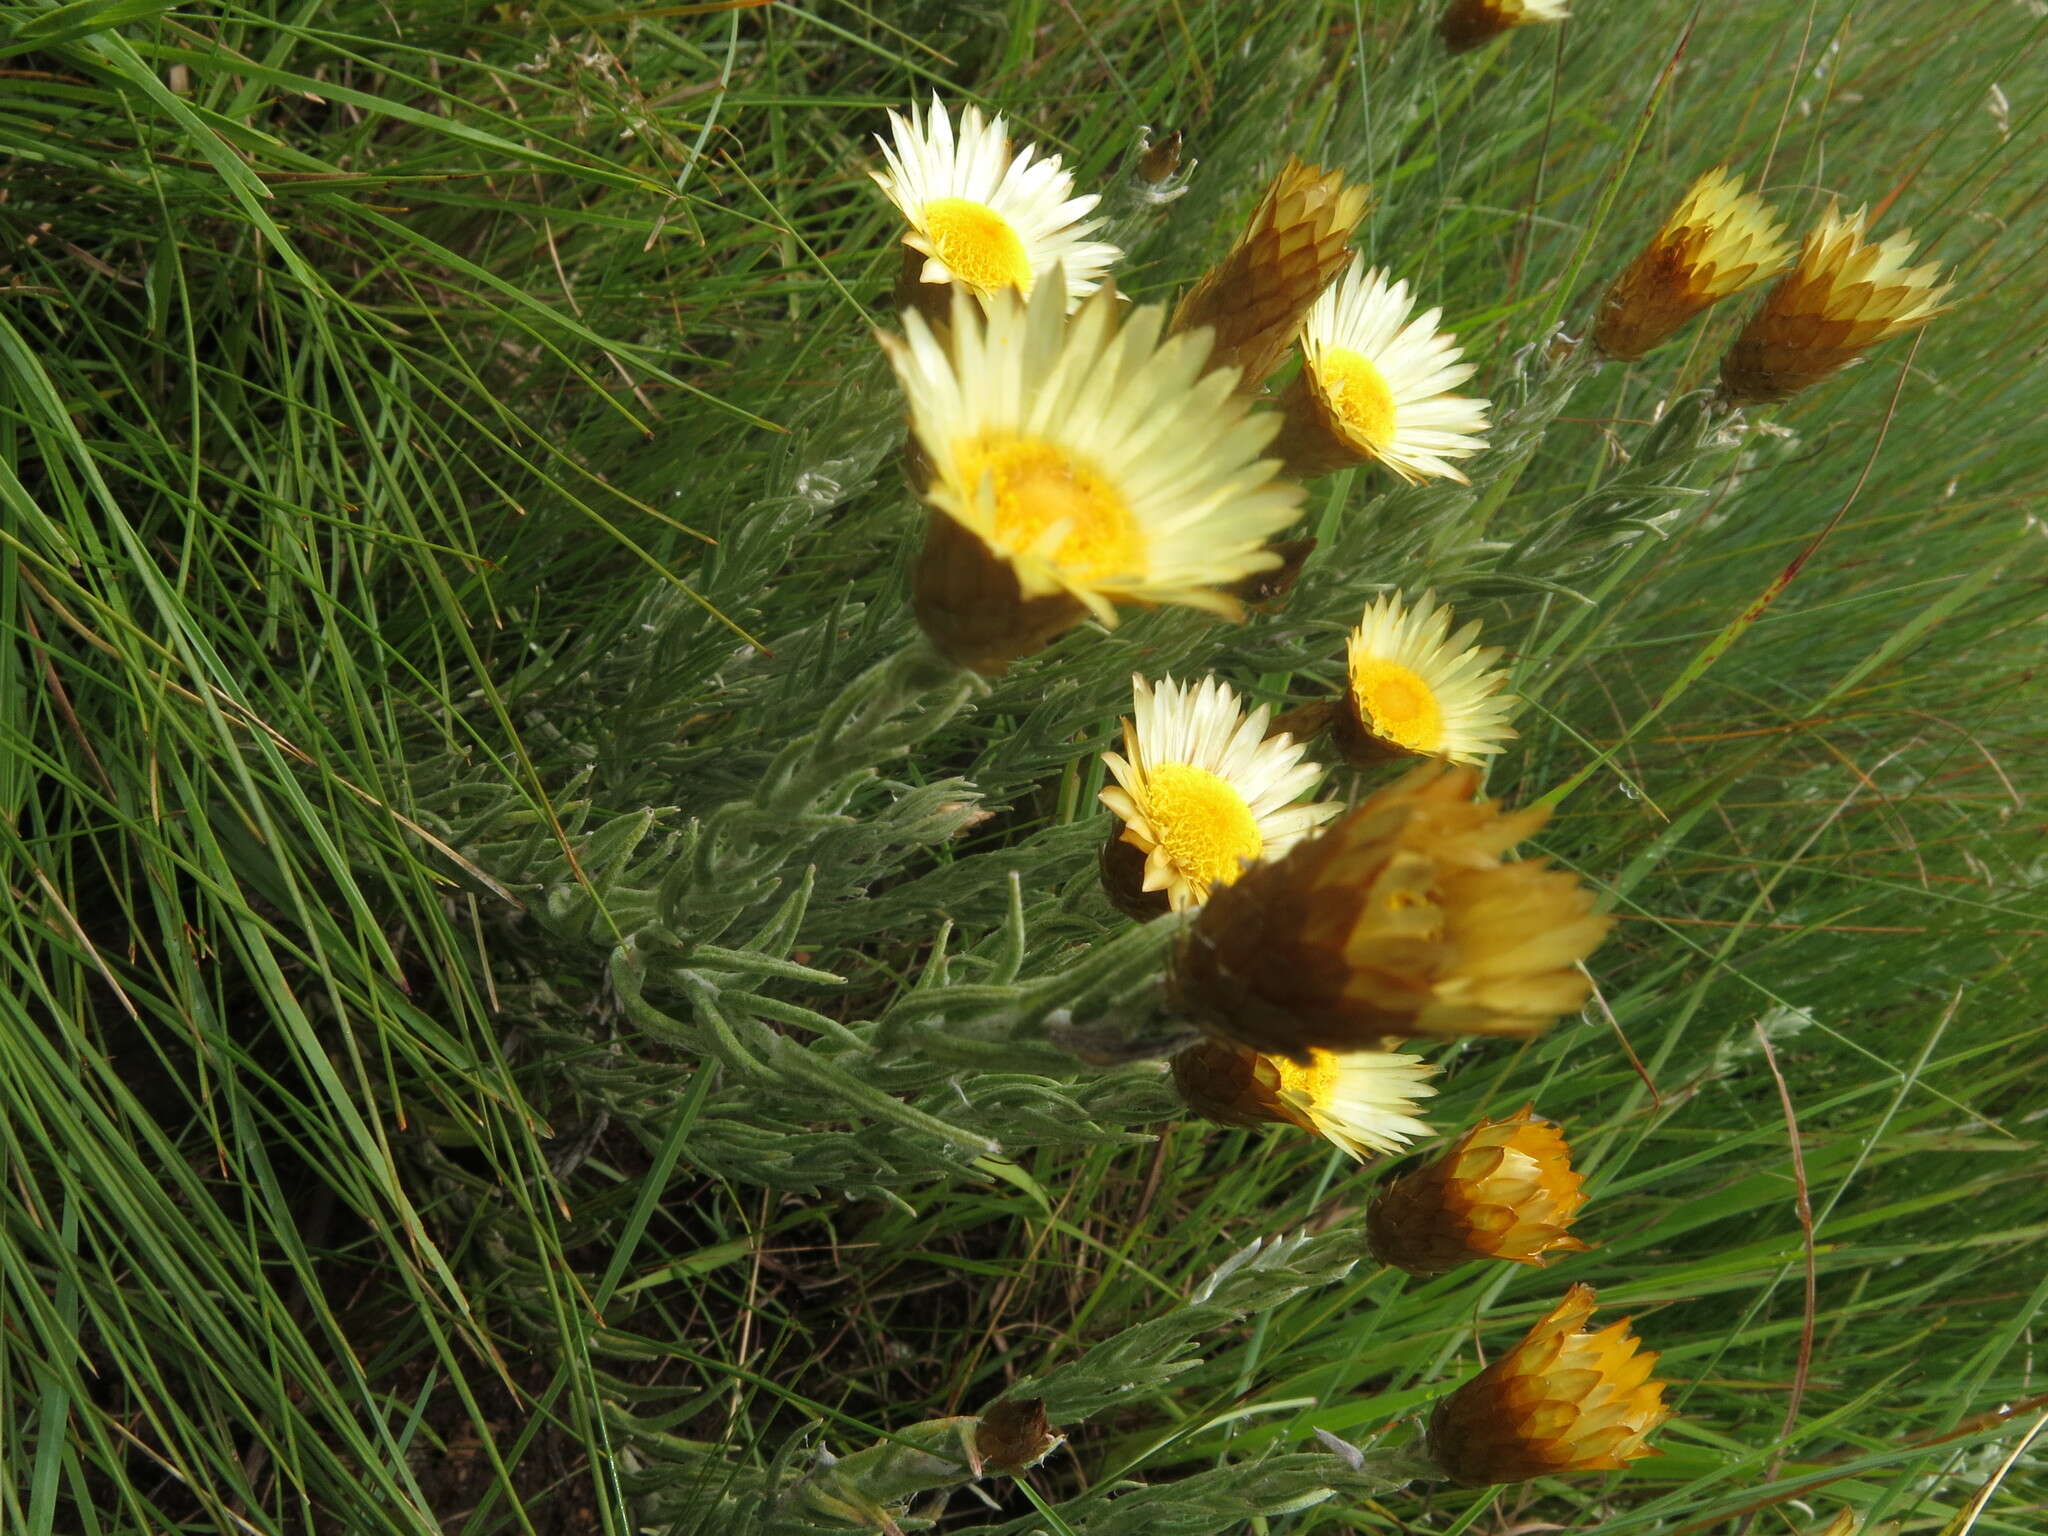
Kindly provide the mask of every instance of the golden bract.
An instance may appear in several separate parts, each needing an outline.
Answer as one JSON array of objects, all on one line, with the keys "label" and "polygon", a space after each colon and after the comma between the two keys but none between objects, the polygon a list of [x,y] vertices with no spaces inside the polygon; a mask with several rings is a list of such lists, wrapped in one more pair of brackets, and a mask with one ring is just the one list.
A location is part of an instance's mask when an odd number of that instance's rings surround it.
[{"label": "golden bract", "polygon": [[1230,252],[1185,295],[1173,313],[1172,330],[1177,333],[1207,327],[1214,332],[1214,363],[1240,369],[1240,388],[1254,392],[1280,363],[1311,305],[1347,264],[1348,242],[1370,203],[1370,187],[1347,185],[1340,171],[1326,171],[1291,157],[1268,188]]},{"label": "golden bract", "polygon": [[1663,1402],[1664,1384],[1651,1376],[1658,1356],[1641,1350],[1625,1319],[1597,1332],[1580,1331],[1596,1305],[1593,1289],[1579,1284],[1517,1345],[1436,1405],[1428,1427],[1428,1452],[1454,1481],[1474,1486],[1516,1482],[1563,1473],[1619,1469],[1655,1452],[1645,1441],[1672,1415]]},{"label": "golden bract", "polygon": [[1730,402],[1739,405],[1781,401],[1850,363],[1869,348],[1926,322],[1939,312],[1951,285],[1941,282],[1938,264],[1910,265],[1915,249],[1908,231],[1874,243],[1864,241],[1866,214],[1861,208],[1845,218],[1833,206],[1806,239],[1796,266],[1774,285],[1731,347],[1720,368],[1722,392]]},{"label": "golden bract", "polygon": [[1168,973],[1169,996],[1182,1012],[1211,1033],[1253,1049],[1307,1061],[1311,1051],[1368,1049],[1386,1036],[1531,1035],[1583,1003],[1591,986],[1579,965],[1606,933],[1610,920],[1593,912],[1593,894],[1574,877],[1537,861],[1507,861],[1504,854],[1543,825],[1547,810],[1502,813],[1496,802],[1476,799],[1478,772],[1430,762],[1374,795],[1278,860],[1249,869],[1234,883],[1216,890],[1181,940]]},{"label": "golden bract", "polygon": [[1757,194],[1743,192],[1741,180],[1722,167],[1709,172],[1697,180],[1657,235],[1615,280],[1601,302],[1593,330],[1594,343],[1609,357],[1626,360],[1638,359],[1703,310],[1783,269],[1792,253],[1781,228]]},{"label": "golden bract", "polygon": [[1373,1203],[1367,1221],[1368,1246],[1379,1261],[1417,1275],[1435,1275],[1472,1260],[1500,1259],[1541,1268],[1556,1257],[1588,1248],[1568,1231],[1586,1198],[1560,1128],[1526,1108],[1502,1121],[1481,1120],[1435,1162],[1384,1184]]}]

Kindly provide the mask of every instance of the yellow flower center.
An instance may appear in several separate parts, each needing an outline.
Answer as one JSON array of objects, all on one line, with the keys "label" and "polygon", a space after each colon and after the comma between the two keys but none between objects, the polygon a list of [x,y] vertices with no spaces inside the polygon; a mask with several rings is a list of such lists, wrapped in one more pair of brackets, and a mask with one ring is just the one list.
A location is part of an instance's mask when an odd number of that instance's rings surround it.
[{"label": "yellow flower center", "polygon": [[1391,389],[1377,367],[1365,357],[1346,348],[1324,348],[1316,377],[1329,406],[1351,436],[1370,449],[1381,450],[1392,442],[1395,432],[1395,405]]},{"label": "yellow flower center", "polygon": [[937,259],[959,280],[989,292],[1012,287],[1029,292],[1032,272],[1022,240],[1007,220],[985,205],[960,198],[940,198],[924,204],[923,231]]},{"label": "yellow flower center", "polygon": [[1177,872],[1194,885],[1198,896],[1206,896],[1209,886],[1230,883],[1238,877],[1242,860],[1258,858],[1263,846],[1254,814],[1240,793],[1223,777],[1189,764],[1168,763],[1151,768],[1146,777],[1146,817]]},{"label": "yellow flower center", "polygon": [[1004,553],[1046,552],[1045,542],[1053,537],[1049,558],[1067,578],[1083,582],[1138,574],[1144,567],[1145,542],[1140,525],[1117,489],[1105,477],[1052,442],[992,434],[960,443],[956,449],[961,474],[970,487],[990,486],[994,512],[993,540]]},{"label": "yellow flower center", "polygon": [[1444,735],[1441,709],[1429,685],[1416,672],[1387,660],[1363,660],[1352,667],[1351,687],[1362,718],[1373,735],[1416,753],[1429,754],[1441,750]]},{"label": "yellow flower center", "polygon": [[1338,1079],[1337,1058],[1333,1053],[1313,1049],[1308,1064],[1299,1064],[1284,1056],[1267,1057],[1278,1071],[1280,1091],[1298,1093],[1312,1106],[1319,1109],[1326,1107],[1333,1099]]}]

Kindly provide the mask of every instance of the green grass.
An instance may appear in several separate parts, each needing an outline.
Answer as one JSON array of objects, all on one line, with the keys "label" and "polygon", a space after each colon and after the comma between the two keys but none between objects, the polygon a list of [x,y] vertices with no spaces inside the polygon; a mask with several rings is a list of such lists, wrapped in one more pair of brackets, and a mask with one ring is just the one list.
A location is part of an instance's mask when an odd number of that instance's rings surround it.
[{"label": "green grass", "polygon": [[[1184,1299],[1251,1239],[1355,1217],[1373,1179],[1303,1138],[1179,1122],[1145,1067],[1094,1072],[1035,1040],[981,1040],[1125,927],[1095,893],[1096,789],[1133,670],[1212,668],[1263,697],[1309,691],[1369,592],[1436,583],[1513,653],[1530,709],[1492,790],[1559,801],[1543,847],[1607,892],[1621,924],[1594,962],[1604,1006],[1528,1045],[1458,1045],[1432,1119],[1446,1130],[1532,1100],[1567,1125],[1594,1194],[1581,1229],[1599,1248],[1545,1273],[1471,1267],[1425,1283],[1362,1267],[1205,1330],[1184,1373],[1121,1395],[1031,1480],[953,1496],[946,1529],[1231,1530],[1330,1473],[1311,1431],[1391,1448],[1403,1418],[1497,1352],[1572,1279],[1638,1318],[1683,1414],[1629,1473],[1497,1491],[1344,1492],[1271,1530],[1804,1532],[1841,1505],[1928,1536],[2023,1536],[2048,1509],[2042,1416],[2043,863],[2044,273],[2043,21],[2024,4],[1615,5],[1446,60],[1421,8],[1339,2],[676,7],[0,4],[0,816],[7,884],[0,1005],[0,1530],[609,1533],[807,1527],[797,1477],[1050,1371]],[[1307,515],[1326,543],[1286,612],[1234,630],[1168,614],[1074,634],[985,693],[831,722],[857,677],[911,639],[903,581],[919,525],[892,462],[901,427],[868,327],[886,312],[898,231],[866,177],[884,111],[932,88],[999,107],[1110,195],[1135,299],[1166,298],[1209,263],[1285,151],[1346,165],[1379,189],[1359,245],[1420,285],[1509,400],[1519,355],[1585,307],[1694,174],[1725,158],[1802,227],[1835,194],[1913,226],[1957,279],[1954,309],[1709,459],[1681,518],[1616,564],[1521,539],[1593,509],[1662,404],[1709,380],[1739,305],[1581,389],[1470,545],[1359,474],[1317,484]],[[1184,127],[1199,168],[1181,201],[1147,210],[1124,179],[1139,125]],[[1752,623],[1750,606],[1827,529],[1798,575]],[[1118,1511],[1118,1477],[1182,1489]]]}]

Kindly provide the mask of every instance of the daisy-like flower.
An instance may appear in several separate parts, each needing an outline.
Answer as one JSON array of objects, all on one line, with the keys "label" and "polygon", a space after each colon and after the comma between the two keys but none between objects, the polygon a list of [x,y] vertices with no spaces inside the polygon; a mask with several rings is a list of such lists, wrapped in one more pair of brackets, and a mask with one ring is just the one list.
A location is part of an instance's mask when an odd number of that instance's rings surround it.
[{"label": "daisy-like flower", "polygon": [[1412,610],[1391,593],[1369,605],[1347,645],[1347,690],[1333,723],[1333,739],[1347,760],[1360,767],[1398,755],[1441,757],[1460,763],[1478,763],[1516,735],[1506,722],[1520,700],[1502,691],[1508,675],[1495,667],[1501,649],[1475,645],[1480,625],[1475,621],[1452,633],[1453,613],[1427,593]]},{"label": "daisy-like flower", "polygon": [[1224,587],[1278,563],[1263,542],[1295,519],[1302,493],[1259,456],[1278,423],[1234,394],[1233,370],[1205,371],[1207,339],[1197,335],[1162,339],[1164,310],[1146,306],[1121,315],[1113,293],[1105,288],[1067,317],[1063,284],[1047,281],[1027,299],[1006,290],[978,304],[956,290],[944,339],[917,313],[906,314],[904,337],[879,336],[905,392],[932,518],[913,584],[917,614],[937,649],[959,665],[994,673],[1090,613],[1113,626],[1116,603],[1185,604],[1235,618],[1242,608]]},{"label": "daisy-like flower", "polygon": [[1306,477],[1376,460],[1409,484],[1433,477],[1466,480],[1451,462],[1481,450],[1488,421],[1486,400],[1449,393],[1477,370],[1462,361],[1454,338],[1436,329],[1442,310],[1434,308],[1411,320],[1415,305],[1405,281],[1391,281],[1384,270],[1367,270],[1361,257],[1309,309],[1300,336],[1305,365],[1284,399],[1286,426],[1276,447],[1290,473]]},{"label": "daisy-like flower", "polygon": [[1721,167],[1700,176],[1659,232],[1610,286],[1599,308],[1593,330],[1594,343],[1609,357],[1626,360],[1638,359],[1704,309],[1775,274],[1786,266],[1792,249],[1760,196],[1743,191],[1741,179]]},{"label": "daisy-like flower", "polygon": [[1657,1452],[1645,1442],[1672,1414],[1663,1401],[1664,1384],[1652,1375],[1659,1355],[1641,1350],[1625,1319],[1596,1332],[1581,1328],[1595,1308],[1595,1294],[1589,1286],[1573,1285],[1557,1308],[1536,1323],[1524,1339],[1436,1405],[1428,1424],[1428,1452],[1454,1481],[1470,1486],[1516,1482],[1565,1473],[1618,1469]]},{"label": "daisy-like flower", "polygon": [[1254,865],[1210,895],[1180,937],[1166,978],[1171,1005],[1214,1037],[1307,1065],[1315,1052],[1373,1049],[1387,1036],[1533,1035],[1584,1003],[1591,987],[1581,963],[1603,938],[1612,920],[1593,912],[1593,894],[1572,874],[1503,855],[1542,826],[1548,811],[1540,807],[1504,814],[1496,802],[1477,798],[1478,771],[1430,762],[1301,840],[1284,858]]},{"label": "daisy-like flower", "polygon": [[1942,282],[1938,263],[1910,266],[1916,248],[1908,230],[1878,242],[1865,242],[1866,214],[1862,208],[1844,218],[1833,205],[1805,240],[1797,265],[1774,285],[1722,361],[1722,391],[1732,404],[1779,402],[1843,367],[1871,347],[1922,324],[1945,308],[1942,301],[1952,285]]},{"label": "daisy-like flower", "polygon": [[1205,1040],[1178,1053],[1171,1064],[1176,1085],[1190,1110],[1225,1126],[1286,1122],[1321,1136],[1361,1162],[1371,1154],[1395,1152],[1431,1128],[1413,1112],[1421,1101],[1437,1091],[1428,1081],[1439,1069],[1412,1055],[1374,1050],[1340,1053],[1312,1050],[1306,1063],[1252,1051],[1218,1040]]},{"label": "daisy-like flower", "polygon": [[1012,153],[1002,116],[988,119],[972,105],[963,108],[957,133],[946,109],[935,94],[928,113],[889,114],[892,140],[878,138],[888,170],[870,173],[910,226],[903,243],[919,256],[913,280],[927,285],[958,282],[984,295],[1012,288],[1030,294],[1039,279],[1059,268],[1070,305],[1093,292],[1121,253],[1118,247],[1088,238],[1103,222],[1085,218],[1100,200],[1096,195],[1075,196],[1072,177],[1056,155],[1043,155],[1029,145]]},{"label": "daisy-like flower", "polygon": [[1474,48],[1505,32],[1524,25],[1562,21],[1568,14],[1566,0],[1451,0],[1439,21],[1439,31],[1450,52],[1461,52]]},{"label": "daisy-like flower", "polygon": [[1234,881],[1245,864],[1282,855],[1304,834],[1343,809],[1336,802],[1300,803],[1325,775],[1321,765],[1303,760],[1304,748],[1285,735],[1267,737],[1269,709],[1262,705],[1246,715],[1232,689],[1212,676],[1189,688],[1166,679],[1155,686],[1141,676],[1133,676],[1133,717],[1123,721],[1124,752],[1101,754],[1117,784],[1100,791],[1101,803],[1123,820],[1116,840],[1143,855],[1141,894],[1163,893],[1165,906],[1176,912],[1204,901],[1212,887]]}]

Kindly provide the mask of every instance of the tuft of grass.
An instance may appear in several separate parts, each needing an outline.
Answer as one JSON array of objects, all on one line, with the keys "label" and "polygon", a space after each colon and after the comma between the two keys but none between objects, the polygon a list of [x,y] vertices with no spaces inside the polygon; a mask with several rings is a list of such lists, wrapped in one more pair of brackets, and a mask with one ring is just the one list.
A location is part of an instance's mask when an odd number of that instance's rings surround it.
[{"label": "tuft of grass", "polygon": [[[1366,592],[1435,582],[1511,650],[1532,709],[1492,791],[1558,801],[1544,849],[1607,891],[1621,919],[1591,1018],[1527,1045],[1455,1046],[1432,1118],[1447,1130],[1531,1100],[1567,1124],[1589,1178],[1591,1252],[1547,1273],[1349,1274],[1201,1339],[1192,1369],[1085,1426],[1042,1472],[944,1516],[1063,1530],[1113,1516],[1120,1478],[1161,1485],[1309,1448],[1316,1430],[1375,1444],[1580,1279],[1661,1349],[1681,1412],[1656,1459],[1604,1480],[1335,1499],[1293,1517],[1296,1530],[1793,1533],[1842,1505],[1913,1532],[2033,1532],[2047,1503],[2033,1334],[2044,1304],[2042,754],[2044,170],[2039,70],[2048,24],[2014,3],[1609,7],[1446,60],[1422,10],[1346,3],[441,7],[0,3],[0,834],[7,880],[0,1001],[0,1527],[26,1531],[675,1532],[792,1517],[757,1491],[998,1393],[1162,1314],[1251,1238],[1342,1222],[1372,1180],[1306,1139],[1173,1122],[1142,1080],[1067,1068],[903,1069],[856,1111],[776,1074],[837,1069],[916,984],[1049,977],[1123,928],[1094,893],[1095,793],[1132,670],[1215,669],[1264,698],[1325,678]],[[901,429],[867,329],[886,312],[897,230],[865,177],[883,110],[934,89],[1000,109],[1108,193],[1137,301],[1167,297],[1211,259],[1284,152],[1345,164],[1379,189],[1360,245],[1441,305],[1499,395],[1709,163],[1736,165],[1801,224],[1837,195],[1914,226],[1958,280],[1952,312],[1768,418],[1662,536],[1593,573],[1448,555],[1360,475],[1320,485],[1308,516],[1333,547],[1286,614],[1232,631],[1165,614],[1070,638],[962,707],[808,823],[720,825],[760,857],[687,891],[685,937],[776,962],[745,983],[789,1049],[757,1075],[633,944],[717,812],[746,800],[909,629],[902,577],[918,523],[889,463]],[[1730,305],[1645,362],[1602,372],[1488,512],[1506,548],[1615,480],[1659,410],[1707,378],[1739,315]],[[1151,208],[1124,174],[1143,125],[1184,128],[1199,166],[1184,199]],[[1002,1159],[929,1135],[980,1110],[1006,1128]]]}]

